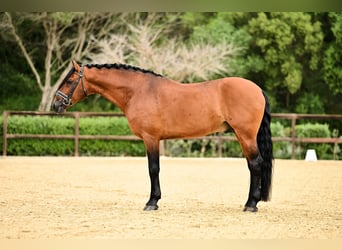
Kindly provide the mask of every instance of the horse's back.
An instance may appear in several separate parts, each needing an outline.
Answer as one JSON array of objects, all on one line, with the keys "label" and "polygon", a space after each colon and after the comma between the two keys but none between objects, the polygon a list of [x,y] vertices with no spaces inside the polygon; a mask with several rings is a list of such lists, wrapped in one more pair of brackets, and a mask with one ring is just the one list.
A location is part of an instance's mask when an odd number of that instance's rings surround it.
[{"label": "horse's back", "polygon": [[264,100],[261,100],[262,94],[261,89],[256,85],[250,81],[242,78],[234,77],[229,77],[211,81],[189,84],[182,84],[164,79],[160,84],[155,84],[153,90],[149,89],[148,94],[141,98],[131,107],[132,113],[128,115],[132,130],[140,137],[142,134],[142,129],[145,133],[152,134],[157,134],[160,139],[175,138],[195,137],[217,132],[222,132],[228,129],[227,123],[234,128],[235,124],[241,122],[251,122],[253,113],[257,110],[263,108]]}]

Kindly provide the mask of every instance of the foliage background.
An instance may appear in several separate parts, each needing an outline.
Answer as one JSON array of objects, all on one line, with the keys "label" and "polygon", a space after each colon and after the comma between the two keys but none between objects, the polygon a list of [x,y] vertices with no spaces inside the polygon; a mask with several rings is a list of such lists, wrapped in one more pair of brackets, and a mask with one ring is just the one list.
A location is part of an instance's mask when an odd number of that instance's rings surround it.
[{"label": "foliage background", "polygon": [[[58,12],[46,13],[8,12],[0,14],[0,112],[7,110],[40,110],[47,91],[51,94],[70,65],[71,58],[87,63],[126,63],[152,70],[165,76],[185,83],[213,79],[226,76],[241,76],[252,80],[267,92],[271,102],[272,112],[299,113],[342,114],[342,12],[228,12],[132,13]],[[95,95],[74,106],[70,111],[118,111],[116,106],[99,96]],[[192,148],[191,154],[210,156],[209,149],[217,146],[211,142],[199,142],[181,141],[172,145],[170,151],[188,153],[184,148]],[[328,121],[329,135],[340,136],[342,121]],[[20,38],[36,71],[36,75],[28,62],[12,31]],[[274,130],[276,134],[286,133],[288,126],[285,122],[281,121],[271,125],[279,128]],[[226,144],[225,150],[233,155],[241,153],[237,144]],[[284,157],[288,152],[285,145],[276,144],[276,151]],[[36,129],[45,129],[47,122],[42,120]],[[84,143],[84,154],[92,154],[85,150],[95,145]],[[299,134],[304,135],[307,127],[303,130],[299,126]],[[120,155],[120,149],[115,149]],[[321,149],[327,152],[331,149]]]},{"label": "foliage background", "polygon": [[[70,135],[74,134],[74,118],[58,117],[24,116],[10,116],[8,120],[8,133],[13,134],[37,134]],[[70,156],[74,155],[74,143],[73,139],[8,139],[7,155],[26,156]],[[89,140],[81,139],[79,143],[79,154],[82,156],[145,156],[145,151],[144,143],[140,141],[94,140]],[[183,140],[169,140],[165,141],[165,155],[176,157],[218,157],[218,141],[205,139],[197,140]],[[79,125],[79,135],[132,135],[127,120],[123,117],[81,117]],[[302,143],[296,145],[296,157],[303,160],[307,149],[311,148],[315,149],[319,159],[340,159],[340,150],[338,145],[328,144]],[[296,125],[296,135],[301,138],[320,137],[328,138],[337,136],[330,131],[328,124],[310,123]],[[236,141],[225,141],[222,145],[222,157],[243,157],[239,143]],[[273,142],[274,158],[291,159],[291,142]],[[290,137],[290,128],[285,126],[281,122],[277,121],[271,124],[272,135],[276,137]],[[2,144],[2,118],[0,115],[0,144]]]},{"label": "foliage background", "polygon": [[[142,58],[149,57],[142,51],[150,49],[151,55],[161,54],[170,49],[170,40],[174,41],[176,50],[185,45],[184,53],[197,45],[209,44],[216,48],[224,43],[232,45],[236,50],[224,58],[225,67],[217,72],[210,73],[206,78],[211,79],[226,76],[242,76],[250,79],[266,90],[271,100],[272,112],[331,113],[342,113],[342,24],[342,14],[338,12],[220,12],[144,13],[82,13],[61,13],[11,13],[14,25],[44,84],[45,73],[50,69],[52,82],[59,78],[62,71],[61,66],[67,67],[71,51],[76,45],[69,47],[63,44],[54,48],[52,57],[55,61],[59,60],[60,64],[52,63],[48,69],[44,65],[47,55],[48,33],[44,32],[44,21],[56,21],[59,29],[64,29],[59,40],[70,38],[76,39],[81,35],[79,26],[74,24],[83,22],[84,28],[91,18],[97,18],[96,27],[106,26],[108,33],[102,34],[100,28],[92,29],[84,35],[85,42],[83,46],[89,48],[86,54],[73,54],[78,60],[95,63],[105,59],[107,63],[122,62],[150,69],[169,77],[176,78],[173,74],[163,68],[159,69]],[[0,87],[0,112],[6,109],[17,110],[38,110],[43,93],[38,86],[34,75],[13,37],[5,14],[0,12]],[[103,48],[98,46],[110,38],[123,39],[122,43],[132,44],[138,41],[137,47],[131,48],[124,47],[111,57],[95,57],[90,55],[100,55]],[[94,96],[85,102],[76,106],[74,110],[91,111],[109,111],[116,108],[101,98]],[[198,75],[188,74],[180,80],[186,82],[201,80]],[[185,64],[175,64],[179,68],[198,63],[190,58]],[[142,35],[146,35],[147,42],[143,48]],[[153,38],[149,37],[154,32],[159,33]],[[100,19],[101,14],[107,18]],[[206,58],[210,58],[210,54],[206,54]],[[59,49],[63,45],[64,51]],[[193,71],[200,67],[196,66]]]}]

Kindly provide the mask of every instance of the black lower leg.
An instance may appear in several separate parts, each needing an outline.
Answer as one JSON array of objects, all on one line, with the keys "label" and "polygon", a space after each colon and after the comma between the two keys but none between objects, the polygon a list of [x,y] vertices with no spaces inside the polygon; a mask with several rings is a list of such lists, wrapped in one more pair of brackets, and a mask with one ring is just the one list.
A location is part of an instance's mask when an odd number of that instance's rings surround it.
[{"label": "black lower leg", "polygon": [[261,166],[263,162],[263,160],[259,153],[258,156],[254,158],[250,162],[249,160],[248,165],[250,173],[250,187],[249,192],[248,199],[245,205],[244,211],[248,211],[255,212],[259,209],[257,209],[257,204],[261,199]]},{"label": "black lower leg", "polygon": [[158,209],[158,204],[157,206],[158,201],[161,197],[160,185],[159,178],[159,173],[160,169],[159,164],[159,152],[157,151],[155,152],[147,152],[148,161],[149,173],[151,183],[151,187],[150,198],[146,205],[144,209],[145,211],[156,210]]}]

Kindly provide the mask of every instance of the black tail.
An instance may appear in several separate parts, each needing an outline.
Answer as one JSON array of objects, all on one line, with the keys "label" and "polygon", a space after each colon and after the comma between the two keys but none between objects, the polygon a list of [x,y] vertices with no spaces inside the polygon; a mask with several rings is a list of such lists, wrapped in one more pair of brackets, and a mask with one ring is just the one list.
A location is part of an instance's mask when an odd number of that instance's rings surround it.
[{"label": "black tail", "polygon": [[270,198],[272,181],[273,167],[273,146],[270,127],[271,119],[270,106],[269,101],[265,93],[263,92],[264,97],[266,102],[265,106],[264,115],[257,136],[257,140],[259,151],[263,159],[263,164],[261,170],[261,201],[268,201]]}]

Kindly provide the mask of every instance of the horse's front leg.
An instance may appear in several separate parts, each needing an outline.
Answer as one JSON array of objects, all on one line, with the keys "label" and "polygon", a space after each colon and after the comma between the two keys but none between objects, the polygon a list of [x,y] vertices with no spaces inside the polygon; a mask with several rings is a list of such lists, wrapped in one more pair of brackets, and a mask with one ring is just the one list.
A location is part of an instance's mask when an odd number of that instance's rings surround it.
[{"label": "horse's front leg", "polygon": [[155,148],[151,150],[151,149],[147,148],[148,165],[151,184],[151,189],[150,198],[146,205],[144,209],[146,211],[157,210],[158,208],[158,204],[157,206],[158,201],[161,197],[161,192],[160,188],[159,175],[160,168],[159,163],[159,149]]}]

